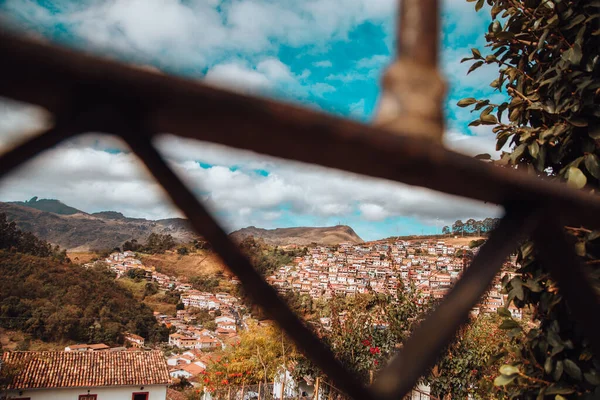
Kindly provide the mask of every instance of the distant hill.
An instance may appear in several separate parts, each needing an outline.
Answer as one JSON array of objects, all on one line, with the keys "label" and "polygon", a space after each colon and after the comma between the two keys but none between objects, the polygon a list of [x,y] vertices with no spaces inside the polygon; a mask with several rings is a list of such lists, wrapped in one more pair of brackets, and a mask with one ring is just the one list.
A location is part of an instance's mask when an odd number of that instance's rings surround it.
[{"label": "distant hill", "polygon": [[238,230],[229,235],[235,240],[240,241],[249,236],[263,239],[267,244],[280,246],[293,244],[302,245],[308,245],[312,243],[316,243],[324,245],[335,245],[346,242],[354,244],[362,243],[363,241],[350,226],[343,225],[328,227],[299,227],[287,228],[267,229],[257,228],[252,226]]},{"label": "distant hill", "polygon": [[[45,201],[35,199],[37,201],[5,203],[0,202],[0,213],[6,213],[8,220],[16,223],[19,229],[31,232],[40,238],[69,250],[82,251],[98,249],[111,249],[115,247],[122,246],[125,241],[133,239],[144,241],[150,233],[170,234],[179,242],[188,242],[197,237],[185,219],[176,218],[153,221],[139,218],[128,218],[119,213],[111,211],[89,214],[70,207],[56,200]],[[43,207],[58,209],[59,213],[30,207],[33,203],[36,207],[39,203]],[[77,213],[66,213],[74,209]]]},{"label": "distant hill", "polygon": [[[116,211],[104,211],[90,214],[67,205],[58,200],[40,199],[35,197],[28,201],[20,202],[0,203],[0,213],[6,213],[8,221],[14,221],[21,230],[31,232],[40,238],[70,251],[83,251],[109,249],[122,246],[124,242],[133,239],[143,242],[152,233],[171,234],[177,242],[186,243],[199,237],[193,231],[186,219],[176,218],[157,220],[149,220],[141,218],[129,218]],[[249,236],[263,239],[267,244],[279,246],[293,244],[305,246],[314,243],[329,245],[334,245],[345,242],[354,243],[362,243],[363,241],[350,226],[339,225],[330,227],[307,227],[281,228],[269,230],[253,227],[244,228],[230,234],[233,240],[240,241]]]},{"label": "distant hill", "polygon": [[22,202],[11,202],[8,204],[13,204],[53,213],[61,215],[71,215],[83,212],[75,208],[66,205],[58,200],[52,199],[44,199],[38,200],[38,197],[34,197],[28,201]]}]

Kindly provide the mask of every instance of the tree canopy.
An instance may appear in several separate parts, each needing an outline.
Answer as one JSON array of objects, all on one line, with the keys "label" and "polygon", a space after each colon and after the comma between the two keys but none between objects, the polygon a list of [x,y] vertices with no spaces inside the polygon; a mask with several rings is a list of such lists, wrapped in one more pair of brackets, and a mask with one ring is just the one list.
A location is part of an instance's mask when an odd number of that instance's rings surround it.
[{"label": "tree canopy", "polygon": [[[486,2],[490,7],[492,21],[485,36],[489,52],[472,49],[472,55],[462,60],[472,62],[470,72],[486,64],[498,66],[498,77],[489,85],[505,95],[505,101],[496,104],[486,99],[465,98],[458,102],[458,106],[471,108],[480,114],[470,126],[489,125],[497,137],[497,150],[504,150],[496,165],[527,171],[543,178],[564,180],[573,188],[596,191],[599,187],[600,171],[600,79],[600,2],[572,0],[476,0],[475,9],[481,10]],[[527,241],[519,248],[518,261],[521,266],[514,278],[505,277],[503,284],[510,303],[533,311],[533,326],[522,328],[507,314],[501,326],[507,329],[512,339],[507,353],[516,355],[502,367],[496,382],[510,398],[541,399],[551,395],[557,399],[572,398],[585,399],[600,398],[600,358],[592,353],[589,342],[561,294],[560,286],[552,280],[548,271],[536,258],[533,244]],[[600,273],[597,260],[600,255],[600,232],[569,226],[566,230],[570,241],[585,266],[589,282],[598,288]]]}]

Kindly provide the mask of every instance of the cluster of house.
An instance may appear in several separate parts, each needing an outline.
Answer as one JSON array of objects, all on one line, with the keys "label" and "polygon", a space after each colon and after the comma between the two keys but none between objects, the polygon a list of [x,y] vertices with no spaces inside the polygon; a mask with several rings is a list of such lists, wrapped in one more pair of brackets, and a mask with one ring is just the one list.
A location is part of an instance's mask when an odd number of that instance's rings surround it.
[{"label": "cluster of house", "polygon": [[[469,247],[448,245],[443,241],[378,241],[355,245],[344,243],[334,247],[314,247],[303,257],[297,257],[291,265],[282,266],[266,279],[280,292],[295,291],[316,298],[330,298],[336,295],[352,296],[358,293],[376,292],[393,294],[402,285],[407,288],[412,282],[420,294],[422,302],[429,298],[442,299],[468,266],[469,257],[456,257],[457,251],[470,249]],[[499,276],[489,294],[473,311],[474,315],[483,312],[494,312],[505,304],[505,298],[500,292],[500,281]],[[516,318],[520,318],[520,311],[512,306],[510,310]],[[516,259],[512,258],[506,266],[514,265]],[[475,254],[478,249],[472,249]]]}]

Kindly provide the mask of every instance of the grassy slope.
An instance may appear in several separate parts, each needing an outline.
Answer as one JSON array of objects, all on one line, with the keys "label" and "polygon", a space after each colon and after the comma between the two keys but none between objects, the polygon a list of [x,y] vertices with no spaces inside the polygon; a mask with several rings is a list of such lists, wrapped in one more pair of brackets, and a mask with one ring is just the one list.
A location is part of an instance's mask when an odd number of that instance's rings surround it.
[{"label": "grassy slope", "polygon": [[174,252],[168,252],[164,254],[145,255],[141,255],[142,262],[147,266],[154,266],[158,272],[164,273],[168,275],[179,277],[190,277],[202,274],[212,275],[218,272],[222,272],[229,274],[227,269],[223,262],[215,253],[200,250],[196,252],[188,255],[182,256]]}]

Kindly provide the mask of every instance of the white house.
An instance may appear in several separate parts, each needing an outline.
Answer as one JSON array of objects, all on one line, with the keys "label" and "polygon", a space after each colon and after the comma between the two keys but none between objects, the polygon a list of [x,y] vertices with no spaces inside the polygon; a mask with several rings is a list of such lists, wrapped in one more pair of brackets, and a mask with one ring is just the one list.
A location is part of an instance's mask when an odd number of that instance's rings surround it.
[{"label": "white house", "polygon": [[145,339],[142,337],[138,335],[130,333],[126,333],[124,337],[126,341],[130,343],[132,346],[141,348],[144,347],[145,343]]},{"label": "white house", "polygon": [[16,372],[7,386],[6,394],[8,399],[51,400],[165,400],[170,377],[164,357],[160,351],[107,352],[72,351],[68,352],[7,352],[2,355],[2,367]]}]

